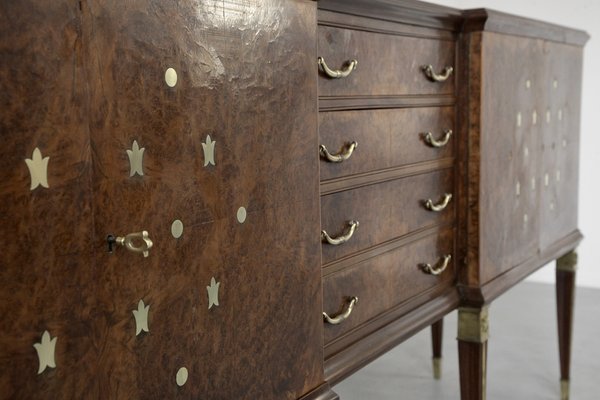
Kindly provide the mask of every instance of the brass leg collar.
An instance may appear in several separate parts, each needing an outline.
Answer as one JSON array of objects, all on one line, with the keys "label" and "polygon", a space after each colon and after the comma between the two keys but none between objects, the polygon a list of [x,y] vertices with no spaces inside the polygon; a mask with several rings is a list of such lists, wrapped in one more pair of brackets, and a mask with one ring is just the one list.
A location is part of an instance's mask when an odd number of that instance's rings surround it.
[{"label": "brass leg collar", "polygon": [[483,343],[487,342],[489,335],[488,306],[480,308],[459,308],[458,321],[458,340],[463,341],[477,343]]},{"label": "brass leg collar", "polygon": [[556,260],[556,269],[560,271],[575,272],[577,268],[578,254],[574,251],[570,251],[570,252],[562,256]]},{"label": "brass leg collar", "polygon": [[442,358],[433,357],[433,373],[434,379],[439,380],[441,379],[441,366]]},{"label": "brass leg collar", "polygon": [[570,386],[570,381],[568,380],[561,380],[561,400],[569,400]]}]

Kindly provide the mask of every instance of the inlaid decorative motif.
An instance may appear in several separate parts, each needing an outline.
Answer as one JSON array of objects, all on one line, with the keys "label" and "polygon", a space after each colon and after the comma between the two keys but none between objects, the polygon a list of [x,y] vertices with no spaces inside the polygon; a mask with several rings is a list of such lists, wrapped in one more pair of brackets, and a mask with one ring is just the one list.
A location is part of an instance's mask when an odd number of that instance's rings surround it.
[{"label": "inlaid decorative motif", "polygon": [[207,288],[209,302],[208,309],[210,309],[214,306],[219,306],[219,298],[218,300],[219,292],[220,282],[216,282],[215,278],[213,277],[212,276],[210,286],[205,287]]},{"label": "inlaid decorative motif", "polygon": [[177,371],[176,378],[176,382],[178,386],[182,387],[187,382],[188,378],[188,372],[187,368],[183,367],[182,367]]},{"label": "inlaid decorative motif", "polygon": [[132,150],[126,150],[130,163],[130,178],[136,174],[140,176],[144,176],[143,169],[143,157],[145,148],[140,148],[136,140],[134,140],[132,146]]},{"label": "inlaid decorative motif", "polygon": [[33,152],[31,159],[25,159],[26,164],[29,170],[31,178],[30,190],[34,190],[40,185],[45,188],[49,188],[47,177],[47,169],[50,156],[43,158],[40,150],[36,147]]},{"label": "inlaid decorative motif", "polygon": [[176,70],[173,68],[168,68],[165,72],[165,77],[164,75],[165,83],[170,87],[175,87],[178,79]]},{"label": "inlaid decorative motif", "polygon": [[202,145],[204,153],[204,165],[205,167],[209,165],[209,164],[216,165],[214,157],[216,141],[212,141],[210,135],[207,135],[206,141]]},{"label": "inlaid decorative motif", "polygon": [[148,318],[149,310],[150,305],[145,305],[142,299],[138,302],[138,306],[137,310],[133,310],[132,312],[134,316],[136,325],[136,336],[140,334],[142,331],[149,332],[148,322]]},{"label": "inlaid decorative motif", "polygon": [[237,219],[240,224],[244,223],[247,217],[247,212],[245,207],[240,207],[237,212],[237,216],[236,214]]},{"label": "inlaid decorative motif", "polygon": [[56,368],[55,359],[55,350],[57,339],[57,337],[51,338],[51,337],[48,331],[43,331],[42,338],[40,343],[35,343],[33,346],[36,351],[38,356],[39,362],[38,374],[40,374],[48,367],[52,368]]},{"label": "inlaid decorative motif", "polygon": [[171,226],[171,233],[173,237],[177,239],[181,237],[183,233],[184,227],[183,222],[178,219],[174,221],[173,222]]}]

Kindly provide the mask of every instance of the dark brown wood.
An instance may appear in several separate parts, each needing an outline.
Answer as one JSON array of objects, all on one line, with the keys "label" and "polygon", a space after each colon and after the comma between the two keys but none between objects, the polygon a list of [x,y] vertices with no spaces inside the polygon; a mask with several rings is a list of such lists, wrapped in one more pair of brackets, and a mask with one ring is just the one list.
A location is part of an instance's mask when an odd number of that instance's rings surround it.
[{"label": "dark brown wood", "polygon": [[487,354],[487,341],[483,343],[468,342],[459,340],[458,343],[461,393],[461,400],[486,400],[486,376]]},{"label": "dark brown wood", "polygon": [[449,129],[454,131],[454,107],[435,108],[431,108],[333,112],[319,114],[319,129],[320,143],[324,145],[332,152],[336,152],[343,146],[353,141],[357,142],[358,146],[349,159],[341,163],[332,163],[321,157],[320,171],[321,181],[362,173],[438,159],[453,157],[454,140],[450,139],[449,143],[443,148],[433,148],[424,142],[424,134],[430,131],[436,140],[444,136],[444,132]]},{"label": "dark brown wood", "polygon": [[432,347],[432,351],[433,357],[438,359],[442,358],[443,330],[443,319],[440,320],[431,325]]},{"label": "dark brown wood", "polygon": [[359,300],[349,318],[339,325],[325,324],[324,340],[326,344],[361,326],[370,320],[396,307],[411,298],[427,291],[440,291],[451,286],[454,282],[454,270],[452,262],[440,276],[427,275],[418,264],[425,263],[436,264],[441,257],[453,252],[452,229],[446,229],[390,252],[381,255],[324,277],[323,287],[324,309],[329,315],[337,313],[351,296],[356,296]]},{"label": "dark brown wood", "polygon": [[571,349],[573,325],[573,317],[575,297],[576,265],[576,253],[571,252],[557,260],[556,281],[556,290],[557,312],[558,331],[561,381],[570,382]]},{"label": "dark brown wood", "polygon": [[[348,77],[341,80],[328,78],[323,73],[319,73],[319,96],[383,96],[425,94],[452,94],[454,90],[454,79],[450,78],[445,82],[431,82],[422,71],[422,66],[430,64],[438,71],[447,66],[453,67],[455,63],[455,40],[427,39],[346,29],[324,26],[318,26],[318,53],[332,69],[340,69],[348,61],[354,59],[358,61],[358,66]],[[411,54],[410,58],[405,56]]]},{"label": "dark brown wood", "polygon": [[389,0],[319,0],[319,9],[324,11],[329,10],[346,14],[364,16],[380,20],[390,21],[413,25],[452,30],[459,30],[462,21],[461,14],[459,10],[447,7],[414,0],[405,0],[401,1]]},{"label": "dark brown wood", "polygon": [[[1,85],[3,151],[1,161],[0,212],[2,228],[1,282],[0,393],[9,398],[126,398],[296,399],[323,384],[323,360],[317,139],[316,5],[313,1],[192,2],[122,1],[87,2],[18,2],[2,5]],[[148,259],[120,248],[108,254],[106,236],[148,230],[154,243]],[[49,158],[49,187],[29,191],[29,175],[25,162],[37,146]],[[56,367],[37,375],[38,362],[33,344],[39,342],[44,329],[57,338]],[[130,177],[127,153],[135,139],[144,149],[144,175]],[[136,337],[133,313],[140,298],[150,305],[149,332]],[[216,166],[203,166],[202,143],[209,133],[216,142]],[[209,310],[206,287],[214,276],[220,283],[220,304]],[[165,70],[171,66],[179,73],[176,87],[170,88],[164,82]],[[178,241],[171,236],[170,225],[177,218],[184,222],[184,234]],[[174,378],[180,366],[189,369],[189,381],[181,388]],[[241,205],[249,211],[244,225],[238,222],[235,214]]]},{"label": "dark brown wood", "polygon": [[589,35],[583,31],[536,20],[513,15],[488,9],[473,9],[464,11],[463,15],[464,19],[463,31],[467,32],[482,31],[495,32],[513,36],[529,37],[548,40],[561,43],[579,46],[583,46],[589,39]]},{"label": "dark brown wood", "polygon": [[426,209],[422,202],[430,198],[436,203],[446,193],[451,193],[453,186],[452,170],[445,170],[382,183],[321,197],[321,227],[332,236],[338,236],[344,232],[348,222],[354,220],[359,221],[360,225],[350,240],[342,245],[334,246],[326,243],[322,245],[323,263],[325,264],[369,248],[380,243],[395,239],[418,229],[439,224],[451,224],[454,220],[454,206],[452,202],[442,212],[433,212]]}]

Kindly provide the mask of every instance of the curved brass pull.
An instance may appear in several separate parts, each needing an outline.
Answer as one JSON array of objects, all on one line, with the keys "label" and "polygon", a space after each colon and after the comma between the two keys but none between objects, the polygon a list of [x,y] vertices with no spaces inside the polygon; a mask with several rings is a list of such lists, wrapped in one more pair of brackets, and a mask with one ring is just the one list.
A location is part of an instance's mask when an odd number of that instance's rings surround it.
[{"label": "curved brass pull", "polygon": [[352,141],[351,143],[344,145],[338,153],[334,154],[329,153],[329,152],[325,145],[320,144],[319,149],[320,155],[328,161],[334,163],[339,163],[344,161],[348,159],[352,155],[354,151],[357,147],[357,141]]},{"label": "curved brass pull", "polygon": [[[153,246],[153,242],[149,237],[148,231],[143,231],[141,232],[131,233],[123,237],[116,237],[116,238],[111,235],[108,236],[109,251],[112,251],[112,244],[116,243],[117,244],[124,247],[128,250],[137,253],[142,253],[144,257],[148,257],[149,251]],[[139,246],[136,246],[135,242],[139,242]]]},{"label": "curved brass pull", "polygon": [[440,148],[446,145],[449,141],[453,133],[453,131],[449,129],[448,129],[444,131],[444,137],[438,140],[434,138],[433,139],[433,134],[430,132],[426,132],[424,135],[424,139],[427,144],[432,147],[439,148]]},{"label": "curved brass pull", "polygon": [[349,228],[346,233],[336,238],[331,238],[328,233],[324,230],[321,231],[321,237],[322,241],[326,242],[332,245],[339,245],[347,242],[353,235],[359,225],[359,221],[350,221],[348,224]]},{"label": "curved brass pull", "polygon": [[446,255],[441,258],[440,262],[442,263],[438,262],[435,267],[430,264],[426,263],[419,264],[420,267],[425,273],[436,276],[439,275],[445,271],[449,264],[451,259],[451,255]]},{"label": "curved brass pull", "polygon": [[427,78],[434,82],[443,82],[447,80],[453,72],[453,67],[449,66],[445,67],[440,74],[435,73],[432,65],[423,65],[422,69]]},{"label": "curved brass pull", "polygon": [[432,200],[431,199],[427,199],[424,203],[425,208],[429,210],[430,211],[439,212],[445,209],[448,205],[452,198],[452,194],[448,193],[444,194],[443,200],[437,204],[434,204]]},{"label": "curved brass pull", "polygon": [[358,301],[358,298],[354,296],[349,299],[350,300],[348,304],[347,309],[336,316],[330,317],[327,313],[323,312],[323,317],[325,322],[330,323],[328,324],[336,325],[342,322],[348,318],[351,314],[355,305]]},{"label": "curved brass pull", "polygon": [[357,67],[358,61],[354,59],[348,61],[344,64],[344,68],[340,70],[333,70],[329,68],[325,61],[323,57],[318,57],[318,63],[321,68],[326,75],[331,78],[336,79],[348,77],[352,72]]}]

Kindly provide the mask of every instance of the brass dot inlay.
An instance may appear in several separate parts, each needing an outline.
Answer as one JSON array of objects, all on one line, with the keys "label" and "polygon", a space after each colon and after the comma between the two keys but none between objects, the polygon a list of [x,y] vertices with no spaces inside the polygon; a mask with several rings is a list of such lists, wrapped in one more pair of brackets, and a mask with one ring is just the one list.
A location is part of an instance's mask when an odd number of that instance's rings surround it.
[{"label": "brass dot inlay", "polygon": [[181,237],[183,233],[184,227],[182,221],[177,219],[178,220],[173,221],[172,225],[171,226],[171,233],[173,237],[177,239]]},{"label": "brass dot inlay", "polygon": [[525,85],[528,90],[531,86],[531,82],[528,78],[528,80],[526,80]]},{"label": "brass dot inlay", "polygon": [[165,71],[165,75],[164,77],[166,84],[170,87],[175,87],[177,83],[178,77],[177,78],[177,73],[174,68],[169,68]]},{"label": "brass dot inlay", "polygon": [[532,121],[533,125],[536,125],[537,123],[537,112],[535,109],[532,114]]},{"label": "brass dot inlay", "polygon": [[247,217],[247,212],[245,208],[246,207],[240,207],[237,212],[237,219],[239,223],[244,223]]},{"label": "brass dot inlay", "polygon": [[177,371],[176,378],[176,382],[178,386],[182,387],[187,382],[188,378],[188,372],[187,368],[183,367],[182,367]]}]

